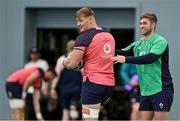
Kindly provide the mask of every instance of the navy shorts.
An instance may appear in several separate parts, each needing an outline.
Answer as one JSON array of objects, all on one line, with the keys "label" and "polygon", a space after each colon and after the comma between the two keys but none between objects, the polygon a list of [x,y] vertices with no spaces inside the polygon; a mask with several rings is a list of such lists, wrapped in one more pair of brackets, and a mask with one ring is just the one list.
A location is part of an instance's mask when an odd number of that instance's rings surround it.
[{"label": "navy shorts", "polygon": [[88,105],[101,103],[103,105],[111,96],[114,90],[114,86],[109,86],[97,84],[90,82],[88,78],[86,81],[82,83],[81,96],[81,98],[82,104],[86,104]]},{"label": "navy shorts", "polygon": [[163,89],[162,91],[150,96],[141,96],[140,102],[140,106],[139,110],[142,111],[160,111],[169,112],[172,105],[174,92],[173,89]]},{"label": "navy shorts", "polygon": [[20,99],[22,95],[22,86],[17,82],[6,82],[6,92],[9,99],[16,99],[14,98],[19,99]]},{"label": "navy shorts", "polygon": [[130,99],[131,103],[141,102],[140,101],[140,92],[139,87],[135,87],[135,89],[134,87],[130,94]]},{"label": "navy shorts", "polygon": [[78,106],[78,105],[80,102],[80,91],[73,91],[75,92],[71,92],[61,93],[62,99],[62,107],[65,109],[69,109],[71,104],[72,105]]}]

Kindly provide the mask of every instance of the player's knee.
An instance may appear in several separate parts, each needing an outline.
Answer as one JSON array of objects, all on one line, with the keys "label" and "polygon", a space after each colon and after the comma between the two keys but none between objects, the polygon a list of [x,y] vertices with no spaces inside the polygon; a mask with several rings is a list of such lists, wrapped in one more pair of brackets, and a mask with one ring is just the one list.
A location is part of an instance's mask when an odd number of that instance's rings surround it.
[{"label": "player's knee", "polygon": [[100,109],[98,108],[94,108],[83,106],[82,109],[82,113],[83,119],[98,119],[99,115],[99,113]]},{"label": "player's knee", "polygon": [[75,105],[71,105],[70,107],[70,111],[69,114],[72,119],[78,119],[79,115],[79,113]]}]

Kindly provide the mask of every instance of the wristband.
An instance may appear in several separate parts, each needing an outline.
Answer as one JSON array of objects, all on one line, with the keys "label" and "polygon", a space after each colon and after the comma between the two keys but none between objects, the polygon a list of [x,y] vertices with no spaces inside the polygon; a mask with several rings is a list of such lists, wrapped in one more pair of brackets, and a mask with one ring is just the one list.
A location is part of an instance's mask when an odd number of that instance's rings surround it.
[{"label": "wristband", "polygon": [[39,119],[43,119],[42,115],[39,111],[37,114],[36,112],[36,118]]}]

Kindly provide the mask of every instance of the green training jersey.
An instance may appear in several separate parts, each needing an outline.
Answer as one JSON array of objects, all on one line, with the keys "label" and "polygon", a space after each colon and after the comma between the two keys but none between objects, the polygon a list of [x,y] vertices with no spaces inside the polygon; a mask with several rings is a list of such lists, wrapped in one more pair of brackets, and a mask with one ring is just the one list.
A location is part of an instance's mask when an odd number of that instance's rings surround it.
[{"label": "green training jersey", "polygon": [[138,76],[139,78],[139,82],[141,94],[143,96],[147,96],[155,94],[159,92],[164,88],[172,84],[172,79],[169,70],[169,58],[168,51],[167,40],[165,39],[161,36],[157,34],[154,34],[152,37],[147,40],[141,39],[132,43],[132,44],[127,47],[121,50],[126,51],[127,51],[133,47],[134,56],[140,56],[145,55],[151,53],[155,54],[160,55],[160,58],[154,62],[150,64],[140,64],[136,65],[137,69]]}]

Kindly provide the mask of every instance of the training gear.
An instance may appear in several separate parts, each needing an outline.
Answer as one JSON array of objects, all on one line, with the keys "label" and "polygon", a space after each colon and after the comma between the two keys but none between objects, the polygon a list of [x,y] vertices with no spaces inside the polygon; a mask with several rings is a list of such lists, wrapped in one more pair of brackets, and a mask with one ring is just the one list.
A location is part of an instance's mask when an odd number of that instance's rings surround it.
[{"label": "training gear", "polygon": [[82,111],[83,120],[84,119],[88,119],[86,118],[94,119],[98,119],[100,109],[99,111],[99,109],[95,109],[83,106]]},{"label": "training gear", "polygon": [[87,77],[88,78],[92,81],[97,84],[112,86],[116,85],[115,84],[114,75],[113,63],[110,58],[115,55],[115,41],[112,35],[105,30],[102,30],[104,29],[97,27],[99,28],[93,28],[83,32],[76,38],[75,45],[74,49],[79,50],[84,52],[84,56],[83,57],[85,64],[84,62],[83,75],[83,80],[85,81]]},{"label": "training gear", "polygon": [[149,96],[157,93],[167,88],[172,85],[173,85],[172,80],[172,78],[169,69],[169,60],[168,62],[169,57],[169,53],[167,40],[161,36],[157,34],[154,34],[152,37],[147,40],[141,39],[132,43],[132,44],[127,47],[121,50],[126,51],[127,51],[131,49],[132,48],[134,52],[134,55],[135,57],[140,56],[144,56],[152,53],[153,54],[160,55],[160,56],[156,61],[151,63],[152,64],[140,64],[136,65],[137,70],[138,74],[139,81],[141,93],[142,96]]},{"label": "training gear", "polygon": [[24,100],[20,99],[9,99],[10,108],[13,109],[22,108],[20,109],[24,108],[25,102],[24,104]]}]

